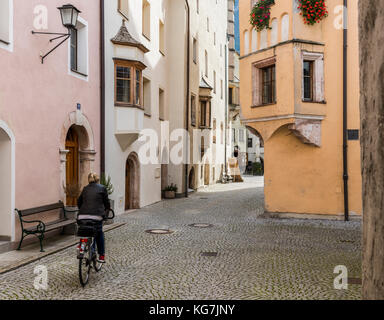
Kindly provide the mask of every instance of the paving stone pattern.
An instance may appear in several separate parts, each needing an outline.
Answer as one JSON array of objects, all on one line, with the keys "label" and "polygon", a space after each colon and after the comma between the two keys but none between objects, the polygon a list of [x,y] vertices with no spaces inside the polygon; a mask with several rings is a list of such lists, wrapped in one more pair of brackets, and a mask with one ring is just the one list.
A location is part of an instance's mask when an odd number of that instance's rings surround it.
[{"label": "paving stone pattern", "polygon": [[[259,217],[263,210],[263,190],[260,178],[246,178],[245,183],[212,186],[193,195],[189,198],[165,201],[117,218],[116,220],[127,224],[106,234],[107,250],[107,263],[101,273],[92,272],[89,285],[84,289],[79,285],[75,246],[10,272],[0,275],[0,299],[144,299],[148,300],[199,299],[231,299],[235,300],[250,299],[361,299],[361,285],[349,285],[348,290],[335,290],[333,286],[335,265],[344,265],[348,267],[349,277],[361,278],[361,222],[287,220],[283,219],[267,219]],[[47,291],[34,289],[34,268],[39,265],[48,267],[48,287]],[[171,235],[150,235],[144,231],[157,228],[174,230]],[[212,228],[195,228],[188,225],[195,223],[213,224]],[[202,252],[217,252],[217,256],[203,256]]]}]

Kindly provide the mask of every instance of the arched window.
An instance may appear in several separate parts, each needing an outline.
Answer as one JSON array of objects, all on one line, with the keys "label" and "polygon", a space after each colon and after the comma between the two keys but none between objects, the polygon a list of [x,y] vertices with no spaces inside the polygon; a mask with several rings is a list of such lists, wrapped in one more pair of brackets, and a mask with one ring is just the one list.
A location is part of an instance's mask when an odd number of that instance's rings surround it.
[{"label": "arched window", "polygon": [[262,49],[266,48],[268,44],[267,45],[268,39],[268,31],[265,29],[261,31],[260,36],[260,49]]},{"label": "arched window", "polygon": [[271,46],[277,44],[278,40],[278,22],[276,18],[272,20],[271,27],[272,28],[271,33]]},{"label": "arched window", "polygon": [[287,14],[283,15],[281,25],[281,41],[287,41],[289,38],[289,16],[290,15]]},{"label": "arched window", "polygon": [[258,39],[258,34],[256,29],[254,28],[252,31],[252,52],[253,52],[257,51]]},{"label": "arched window", "polygon": [[244,55],[247,55],[249,52],[249,32],[247,29],[244,33]]}]

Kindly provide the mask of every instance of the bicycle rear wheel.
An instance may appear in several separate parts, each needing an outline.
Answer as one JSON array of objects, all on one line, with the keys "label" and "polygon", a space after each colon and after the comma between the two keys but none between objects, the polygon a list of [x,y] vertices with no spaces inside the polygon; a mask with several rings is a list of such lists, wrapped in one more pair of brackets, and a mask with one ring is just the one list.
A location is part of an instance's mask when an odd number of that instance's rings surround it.
[{"label": "bicycle rear wheel", "polygon": [[[83,258],[79,259],[79,278],[80,282],[83,287],[89,282],[89,278],[91,266],[91,261],[85,254]],[[91,252],[91,249],[88,243],[86,252]]]}]

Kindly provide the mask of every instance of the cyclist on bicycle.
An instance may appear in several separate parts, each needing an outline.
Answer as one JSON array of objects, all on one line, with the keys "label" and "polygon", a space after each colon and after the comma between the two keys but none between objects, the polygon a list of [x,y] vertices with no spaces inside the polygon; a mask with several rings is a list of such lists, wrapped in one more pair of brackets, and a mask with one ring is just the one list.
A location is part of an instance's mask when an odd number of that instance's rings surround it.
[{"label": "cyclist on bicycle", "polygon": [[104,234],[102,229],[103,225],[103,221],[107,212],[110,208],[110,203],[108,198],[108,194],[107,190],[103,185],[99,184],[100,179],[98,175],[94,173],[90,173],[88,176],[88,180],[89,184],[84,188],[78,200],[78,207],[79,209],[78,220],[92,220],[95,224],[96,233],[95,238],[97,246],[98,255],[99,255],[98,261],[101,263],[105,263],[105,245]]}]

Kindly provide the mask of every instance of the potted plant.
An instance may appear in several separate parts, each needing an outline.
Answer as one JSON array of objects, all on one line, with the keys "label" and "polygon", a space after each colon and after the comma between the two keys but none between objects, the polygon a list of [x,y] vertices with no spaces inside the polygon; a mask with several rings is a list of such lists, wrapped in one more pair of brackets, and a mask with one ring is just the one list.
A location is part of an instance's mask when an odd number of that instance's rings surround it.
[{"label": "potted plant", "polygon": [[167,186],[164,190],[164,197],[167,199],[174,199],[176,195],[177,190],[178,190],[177,186],[172,183],[171,185]]},{"label": "potted plant", "polygon": [[[110,176],[105,174],[101,174],[100,180],[100,184],[104,186],[107,190],[108,194],[108,196],[112,195],[114,191],[114,187],[111,181],[111,177]],[[110,199],[111,208],[114,210],[114,200]]]},{"label": "potted plant", "polygon": [[77,205],[77,200],[81,193],[81,185],[77,183],[72,183],[65,185],[63,183],[63,188],[68,201],[66,208],[70,214],[71,216],[75,216],[75,214],[78,210]]}]

